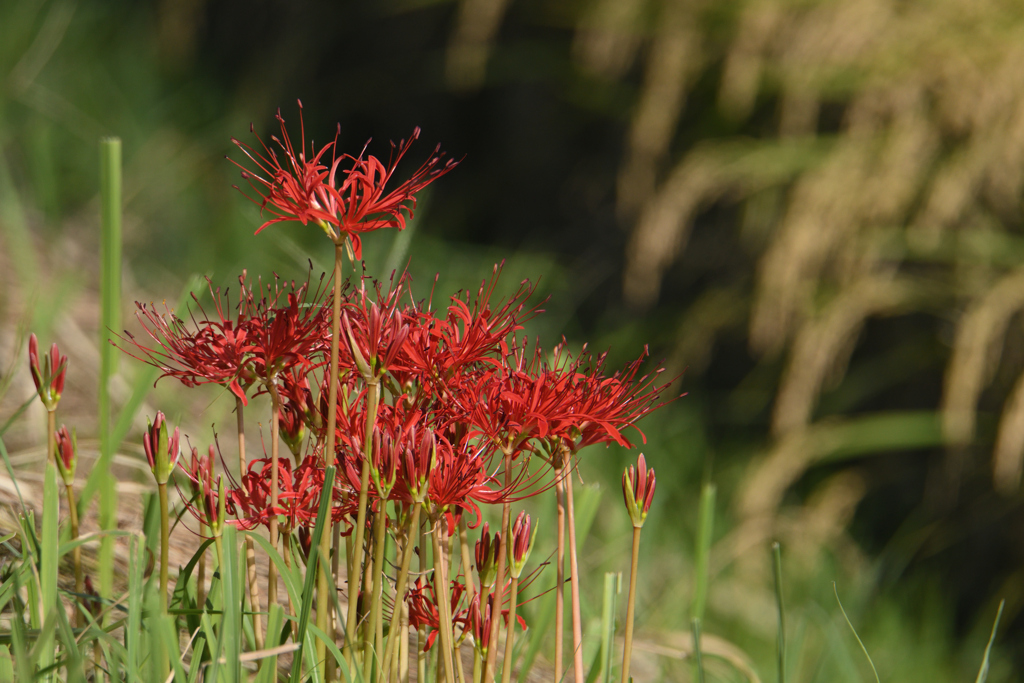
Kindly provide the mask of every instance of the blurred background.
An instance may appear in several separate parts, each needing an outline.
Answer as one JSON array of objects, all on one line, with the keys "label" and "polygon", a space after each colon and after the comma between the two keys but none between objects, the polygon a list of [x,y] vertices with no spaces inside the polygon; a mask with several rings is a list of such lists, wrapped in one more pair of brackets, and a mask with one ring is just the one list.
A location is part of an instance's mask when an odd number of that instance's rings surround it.
[{"label": "blurred background", "polygon": [[[98,138],[117,134],[125,145],[125,298],[174,301],[193,273],[230,285],[240,273],[294,277],[330,266],[331,246],[316,230],[284,223],[253,237],[260,211],[238,193],[233,136],[252,144],[277,132],[277,107],[297,140],[302,98],[306,139],[322,146],[337,133],[340,150],[388,156],[388,142],[424,129],[402,168],[409,173],[439,144],[462,164],[428,190],[408,231],[373,234],[364,241],[367,273],[383,278],[408,263],[419,295],[439,298],[476,285],[503,259],[506,288],[530,277],[549,300],[530,333],[609,353],[614,367],[636,357],[646,343],[686,395],[643,422],[646,455],[658,473],[658,494],[644,535],[637,680],[685,680],[699,493],[707,481],[718,487],[705,632],[766,681],[774,680],[775,613],[768,545],[782,542],[792,681],[863,681],[872,676],[837,607],[833,581],[884,680],[967,681],[976,674],[999,600],[1007,601],[989,680],[1017,680],[1024,668],[1024,584],[1024,211],[1024,6],[1012,0],[390,0],[378,2],[7,0],[0,2],[0,339],[4,367],[21,367],[20,330],[71,346],[79,434],[95,433],[98,308]],[[600,618],[601,572],[627,571],[628,521],[619,506],[618,476],[635,452],[599,449],[584,454],[585,501],[595,520],[582,552],[591,618]],[[161,384],[158,391],[201,430],[230,418],[227,400],[189,408],[179,388]],[[13,452],[37,448],[34,422],[4,436]],[[5,420],[32,391],[24,372],[0,408]],[[732,667],[709,663],[710,680],[747,680]]]}]

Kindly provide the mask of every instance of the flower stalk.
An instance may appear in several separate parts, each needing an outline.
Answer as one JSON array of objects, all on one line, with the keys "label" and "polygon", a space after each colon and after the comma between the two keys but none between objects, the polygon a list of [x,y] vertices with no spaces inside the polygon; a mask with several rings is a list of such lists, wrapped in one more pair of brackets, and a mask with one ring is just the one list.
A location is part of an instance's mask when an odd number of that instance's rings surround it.
[{"label": "flower stalk", "polygon": [[[77,441],[76,434],[69,434],[67,427],[62,425],[61,429],[54,434],[54,438],[56,445],[56,461],[59,473],[65,486],[69,515],[71,542],[77,540],[79,533],[79,517],[73,489],[77,459]],[[76,545],[72,551],[75,581],[75,595],[81,595],[84,590],[84,583],[81,556],[81,546]],[[83,620],[77,608],[74,614],[74,622],[76,627],[84,626]]]},{"label": "flower stalk", "polygon": [[[260,609],[261,602],[255,555],[255,545],[251,536],[245,535],[246,575],[247,579],[250,608],[253,614],[253,624],[255,644],[258,649],[263,649],[264,639]],[[239,474],[244,486],[244,475],[248,468],[245,443],[244,402],[241,396],[235,395],[236,409],[236,427],[238,444]],[[205,555],[200,560],[200,585],[204,579]],[[268,559],[268,563],[271,567],[274,563]],[[200,596],[204,587],[200,587]],[[203,602],[199,601],[202,609]]]},{"label": "flower stalk", "polygon": [[[344,244],[335,239],[329,368],[327,372],[328,404],[326,439],[323,457],[325,466],[332,465],[335,459],[338,387],[340,321],[341,315],[342,269],[344,254]],[[317,626],[333,640],[335,636],[334,629],[334,620],[330,618],[329,588],[326,573],[322,571],[317,578]],[[320,544],[321,561],[326,562],[331,555],[332,519],[329,514],[327,519],[323,520],[324,528]],[[334,674],[334,662],[327,662],[325,643],[317,640],[316,646],[317,660],[325,663],[321,675]],[[351,647],[351,635],[354,631],[354,625],[350,618],[346,632],[344,650],[347,668],[351,677],[352,672]],[[353,574],[349,573],[349,612],[351,616],[356,601],[351,589]]]}]

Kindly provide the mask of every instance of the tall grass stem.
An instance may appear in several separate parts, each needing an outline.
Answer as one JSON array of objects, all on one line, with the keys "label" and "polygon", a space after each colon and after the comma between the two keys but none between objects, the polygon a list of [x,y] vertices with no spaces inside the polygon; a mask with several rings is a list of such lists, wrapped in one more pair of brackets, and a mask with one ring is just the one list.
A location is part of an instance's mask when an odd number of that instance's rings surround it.
[{"label": "tall grass stem", "polygon": [[782,573],[781,546],[778,542],[774,542],[771,547],[772,551],[774,585],[778,617],[777,657],[778,683],[785,683],[786,659],[786,647],[785,618],[782,585]]},{"label": "tall grass stem", "polygon": [[691,612],[691,619],[699,619],[703,621],[709,587],[709,575],[710,555],[714,526],[714,516],[716,497],[716,486],[712,483],[708,483],[703,486],[700,499],[698,536],[695,557],[695,576],[694,597]]},{"label": "tall grass stem", "polygon": [[[117,493],[115,483],[110,471],[115,448],[110,431],[111,411],[109,383],[116,370],[118,356],[111,342],[112,335],[121,328],[122,174],[122,150],[120,138],[113,137],[100,140],[101,263],[101,284],[100,367],[98,404],[100,445],[100,456],[97,466],[101,495],[99,501],[99,519],[101,530],[116,529]],[[114,551],[113,537],[105,535],[101,543],[99,569],[100,594],[111,598],[113,587]]]}]

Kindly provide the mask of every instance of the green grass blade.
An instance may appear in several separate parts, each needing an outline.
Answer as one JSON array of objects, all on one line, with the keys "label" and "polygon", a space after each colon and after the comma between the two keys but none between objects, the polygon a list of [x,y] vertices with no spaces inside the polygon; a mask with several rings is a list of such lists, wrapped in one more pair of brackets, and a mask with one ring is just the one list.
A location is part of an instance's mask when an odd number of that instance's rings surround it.
[{"label": "green grass blade", "polygon": [[0,680],[6,680],[11,681],[15,680],[15,673],[14,662],[9,649],[5,644],[0,647]]},{"label": "green grass blade", "polygon": [[2,456],[7,473],[14,485],[21,509],[23,514],[27,514],[27,509],[19,487],[17,481],[13,467],[10,462],[9,455],[2,437],[0,433],[0,456]]},{"label": "green grass blade", "polygon": [[774,585],[778,619],[777,627],[778,631],[777,638],[777,660],[778,682],[785,683],[786,653],[785,618],[782,585],[781,545],[775,541],[772,545]]},{"label": "green grass blade", "polygon": [[[321,495],[317,519],[311,541],[311,548],[303,590],[298,623],[295,636],[295,642],[302,643],[305,651],[306,632],[309,624],[309,618],[313,596],[313,588],[316,582],[316,565],[319,560],[318,548],[323,532],[323,521],[329,513],[329,509],[336,470],[335,466],[331,465],[325,468],[325,477],[322,488],[328,495]],[[303,658],[297,655],[293,659],[291,681],[301,681],[301,663]],[[311,668],[315,673],[317,668],[314,661]]]},{"label": "green grass blade", "polygon": [[1005,604],[1005,600],[1001,600],[987,645],[985,649],[983,660],[975,683],[985,683],[988,677],[990,662],[990,656],[997,632]]},{"label": "green grass blade", "polygon": [[277,567],[290,598],[294,604],[299,604],[302,600],[302,586],[299,582],[301,576],[295,566],[288,567],[279,552],[271,546],[267,539],[257,534],[246,532]]},{"label": "green grass blade", "polygon": [[695,557],[695,576],[694,597],[691,612],[691,619],[703,620],[707,599],[709,576],[710,549],[713,535],[716,494],[716,486],[712,483],[708,483],[703,486],[700,499],[698,536]]},{"label": "green grass blade", "polygon": [[694,662],[695,670],[696,674],[695,678],[698,683],[705,683],[705,677],[702,658],[701,635],[701,620],[695,617],[692,621],[692,634],[693,640]]},{"label": "green grass blade", "polygon": [[867,660],[875,677],[876,683],[880,683],[880,679],[876,668],[871,657],[848,616],[844,608],[838,595],[836,584],[833,581],[833,586],[836,599],[845,620]]},{"label": "green grass blade", "polygon": [[[11,620],[12,638],[12,645],[14,652],[15,669],[18,675],[16,680],[32,680],[34,667],[27,646],[27,638],[25,633],[23,604],[19,598],[14,599],[15,618]],[[15,584],[15,594],[19,595],[22,586],[19,573],[15,573],[12,578]]]},{"label": "green grass blade", "polygon": [[621,590],[621,572],[607,572],[604,577],[604,586],[602,608],[601,631],[601,643],[600,678],[603,683],[608,683],[611,679],[612,649],[615,630],[615,617],[617,610],[617,596]]},{"label": "green grass blade", "polygon": [[59,635],[61,648],[66,658],[67,681],[85,681],[85,675],[79,646],[64,609],[56,609],[57,631]]},{"label": "green grass blade", "polygon": [[124,633],[126,654],[124,663],[128,682],[141,681],[139,670],[141,643],[141,624],[143,601],[143,574],[146,563],[142,557],[142,539],[135,535],[129,541],[128,588],[128,610],[127,625]]},{"label": "green grass blade", "polygon": [[[59,545],[59,494],[56,465],[48,461],[45,468],[41,541],[39,570],[41,610],[63,610],[57,591],[57,584],[59,565],[58,549]],[[47,638],[41,637],[37,646],[39,650],[37,664],[41,670],[53,664],[55,653],[53,634],[51,629]]]},{"label": "green grass blade", "polygon": [[224,565],[222,569],[223,597],[222,643],[221,656],[226,659],[225,680],[229,683],[234,683],[241,679],[240,658],[242,651],[241,609],[242,603],[242,564],[239,560],[239,552],[236,529],[230,525],[225,525],[223,532]]},{"label": "green grass blade", "polygon": [[21,404],[18,408],[8,419],[0,429],[0,437],[2,437],[10,427],[38,397],[34,394],[33,394]]},{"label": "green grass blade", "polygon": [[[283,621],[283,608],[278,604],[274,604],[269,607],[267,626],[267,634],[266,647],[271,648],[279,645],[279,636],[281,632]],[[260,668],[254,683],[275,683],[276,679],[278,657],[276,655],[268,658]],[[294,656],[301,656],[300,652]]]}]

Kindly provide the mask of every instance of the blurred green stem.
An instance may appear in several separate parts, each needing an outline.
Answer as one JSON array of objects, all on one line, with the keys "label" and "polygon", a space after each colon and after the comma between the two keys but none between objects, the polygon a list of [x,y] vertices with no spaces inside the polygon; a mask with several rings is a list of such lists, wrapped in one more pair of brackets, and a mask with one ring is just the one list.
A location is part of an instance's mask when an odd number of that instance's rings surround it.
[{"label": "blurred green stem", "polygon": [[[79,518],[72,485],[66,485],[66,495],[69,511],[70,532],[71,536],[70,540],[74,542],[79,537]],[[81,559],[81,546],[76,546],[73,550],[73,559],[75,582],[76,604],[80,602],[84,589],[84,583]],[[84,620],[80,614],[80,610],[76,607],[74,614],[74,623],[76,627],[84,626]]]},{"label": "blurred green stem", "polygon": [[[120,138],[105,138],[100,141],[101,262],[101,289],[100,366],[98,408],[99,416],[100,456],[96,469],[100,486],[99,519],[101,530],[115,530],[117,522],[117,491],[114,479],[110,471],[117,444],[112,443],[110,427],[111,410],[109,388],[110,379],[116,370],[117,357],[115,348],[110,342],[115,330],[120,330],[121,276],[122,168],[122,148]],[[113,537],[108,535],[102,539],[99,564],[100,594],[110,599],[113,589],[114,549]]]}]

